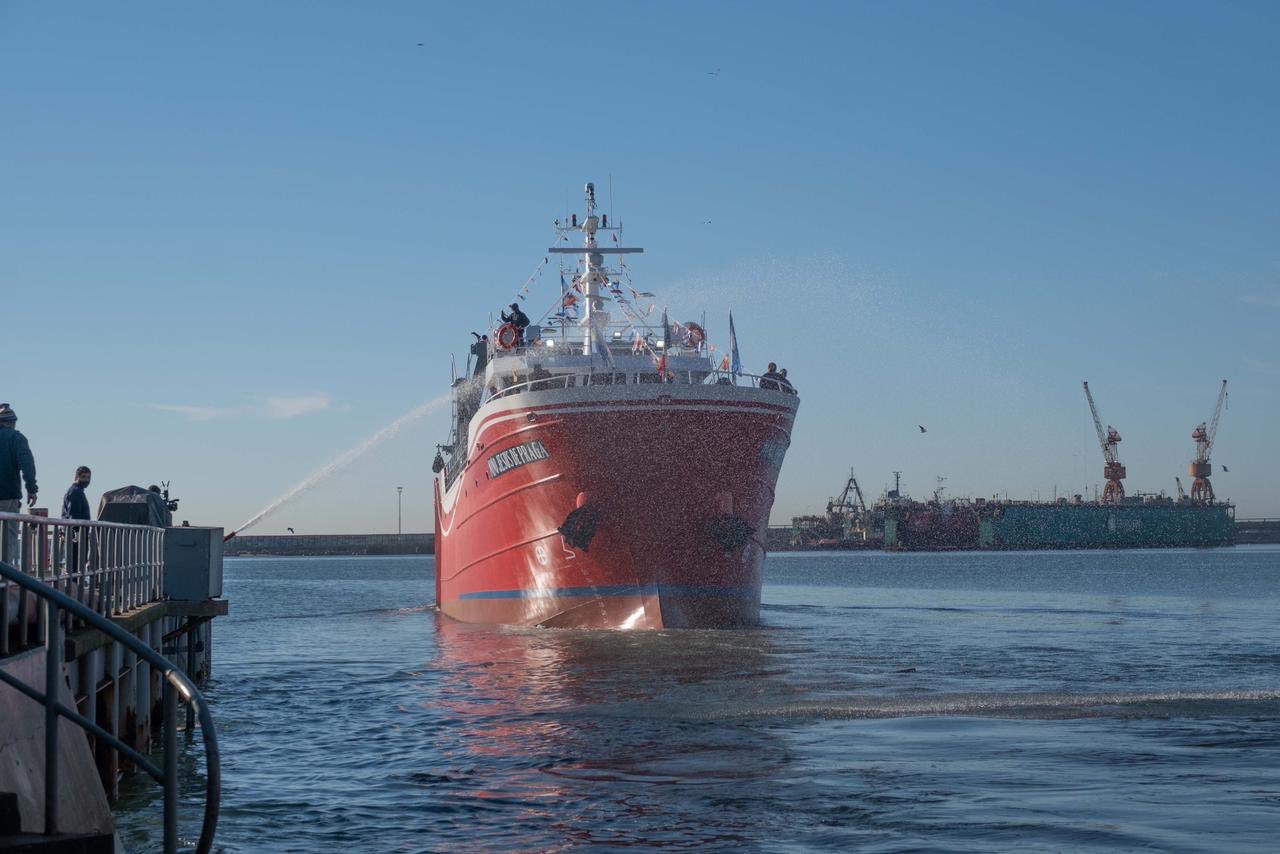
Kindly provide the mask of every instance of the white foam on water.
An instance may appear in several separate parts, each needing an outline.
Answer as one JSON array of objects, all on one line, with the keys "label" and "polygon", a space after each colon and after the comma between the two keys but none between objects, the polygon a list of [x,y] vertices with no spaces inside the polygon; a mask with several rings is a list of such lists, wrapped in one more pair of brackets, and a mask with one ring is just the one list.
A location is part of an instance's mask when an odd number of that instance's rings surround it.
[{"label": "white foam on water", "polygon": [[243,533],[303,493],[317,485],[381,444],[397,435],[401,430],[449,402],[451,394],[445,394],[422,404],[407,412],[365,439],[298,483],[236,529],[235,534]]},{"label": "white foam on water", "polygon": [[804,702],[769,708],[745,708],[739,713],[725,713],[724,718],[814,718],[827,720],[927,716],[992,716],[1069,717],[1110,708],[1120,709],[1156,705],[1207,703],[1268,702],[1280,701],[1280,690],[1224,690],[1206,692],[1176,691],[1073,693],[981,693],[916,697],[855,697],[843,702]]}]

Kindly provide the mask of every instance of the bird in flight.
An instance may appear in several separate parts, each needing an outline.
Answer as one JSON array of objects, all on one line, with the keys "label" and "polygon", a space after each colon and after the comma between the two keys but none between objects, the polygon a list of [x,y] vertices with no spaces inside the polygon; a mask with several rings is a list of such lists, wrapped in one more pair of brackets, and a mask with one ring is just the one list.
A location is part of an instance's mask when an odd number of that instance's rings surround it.
[{"label": "bird in flight", "polygon": [[706,72],[707,75],[715,77],[719,75],[720,69],[718,66],[714,71],[710,71]]},{"label": "bird in flight", "polygon": [[920,432],[921,433],[927,433],[927,428],[922,425],[917,425]]},{"label": "bird in flight", "polygon": [[1229,472],[1228,466],[1222,465],[1222,470],[1225,472]]},{"label": "bird in flight", "polygon": [[288,527],[287,529],[290,534],[292,534],[294,533],[294,529],[292,527]]}]

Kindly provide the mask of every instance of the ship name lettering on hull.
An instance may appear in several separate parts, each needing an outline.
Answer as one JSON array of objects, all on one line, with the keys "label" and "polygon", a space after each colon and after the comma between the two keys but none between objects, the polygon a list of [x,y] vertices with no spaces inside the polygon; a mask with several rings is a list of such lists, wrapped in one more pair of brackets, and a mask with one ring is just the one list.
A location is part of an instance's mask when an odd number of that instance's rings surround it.
[{"label": "ship name lettering on hull", "polygon": [[541,441],[535,440],[508,449],[495,454],[487,461],[490,477],[495,478],[514,469],[527,464],[547,460],[551,456]]}]

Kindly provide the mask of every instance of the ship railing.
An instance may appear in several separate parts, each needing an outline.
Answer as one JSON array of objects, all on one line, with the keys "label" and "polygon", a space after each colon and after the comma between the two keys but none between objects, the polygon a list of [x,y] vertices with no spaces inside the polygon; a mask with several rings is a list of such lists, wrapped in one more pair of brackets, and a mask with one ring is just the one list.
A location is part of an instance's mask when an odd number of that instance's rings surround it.
[{"label": "ship railing", "polygon": [[[179,851],[178,816],[179,794],[178,701],[190,707],[188,722],[198,718],[205,754],[205,798],[203,822],[196,850],[202,854],[211,850],[219,814],[221,789],[219,747],[209,706],[193,682],[177,666],[111,620],[28,573],[0,559],[0,587],[17,587],[23,600],[31,597],[42,601],[45,654],[44,691],[0,668],[0,680],[44,707],[44,834],[53,836],[59,832],[59,718],[65,718],[127,758],[163,786],[163,849],[166,853]],[[80,622],[100,631],[151,665],[163,681],[163,769],[130,745],[61,700],[65,687],[62,613],[68,614],[66,622]]]},{"label": "ship railing", "polygon": [[[656,369],[649,372],[599,370],[581,373],[550,373],[545,377],[535,378],[497,388],[489,388],[484,399],[484,403],[527,391],[538,391],[597,385],[662,384]],[[794,388],[787,382],[752,374],[723,372],[718,370],[698,371],[689,369],[677,371],[668,371],[667,383],[685,385],[728,385],[761,388],[760,381],[777,383],[776,390],[796,394]]]},{"label": "ship railing", "polygon": [[[489,360],[506,356],[519,355],[527,357],[545,357],[583,355],[588,340],[583,337],[570,338],[544,337],[505,349],[500,349],[491,343],[489,349]],[[606,344],[612,355],[619,356],[633,353],[630,339],[611,338],[606,340]],[[675,344],[667,350],[669,355],[706,355],[693,348]],[[650,341],[650,346],[653,352],[659,353],[665,348]]]},{"label": "ship railing", "polygon": [[[163,563],[165,528],[98,521],[59,519],[0,511],[0,560],[43,582],[102,617],[110,618],[165,598]],[[45,634],[44,614],[29,597],[7,581],[0,580],[0,656],[8,654],[13,633],[20,647],[35,642]],[[65,611],[68,631],[81,627],[75,612]]]},{"label": "ship railing", "polygon": [[500,388],[489,388],[484,399],[484,403],[527,391],[536,391],[556,389],[566,389],[572,387],[578,378],[578,374],[566,373],[564,374],[552,374],[548,377],[533,379],[513,384]]},{"label": "ship railing", "polygon": [[[798,394],[794,386],[786,380],[764,377],[760,375],[737,372],[733,372],[717,369],[712,371],[704,381],[708,384],[743,386],[762,389],[761,382],[773,383],[776,387],[771,390],[783,391],[793,395]],[[770,386],[763,386],[766,390],[770,390]]]}]

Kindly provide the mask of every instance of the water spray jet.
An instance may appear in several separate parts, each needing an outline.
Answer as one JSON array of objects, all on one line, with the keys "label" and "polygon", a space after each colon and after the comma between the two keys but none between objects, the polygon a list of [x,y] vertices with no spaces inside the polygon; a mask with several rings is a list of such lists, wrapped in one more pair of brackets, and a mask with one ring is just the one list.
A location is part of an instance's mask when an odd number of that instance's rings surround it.
[{"label": "water spray jet", "polygon": [[298,483],[230,533],[224,536],[224,543],[252,527],[301,494],[315,486],[387,440],[398,434],[403,428],[420,419],[449,401],[450,397],[446,394],[423,403],[399,417]]}]

